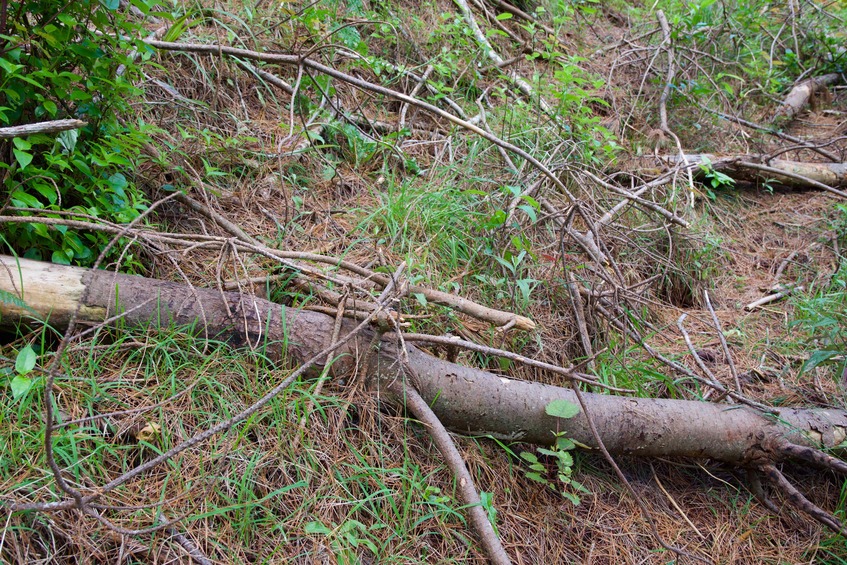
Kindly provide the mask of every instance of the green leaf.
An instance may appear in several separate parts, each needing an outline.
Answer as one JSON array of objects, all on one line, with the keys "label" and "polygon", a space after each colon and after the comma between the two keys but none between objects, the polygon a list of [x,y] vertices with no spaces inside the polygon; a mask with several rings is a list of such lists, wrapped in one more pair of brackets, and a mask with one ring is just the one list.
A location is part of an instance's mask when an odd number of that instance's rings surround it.
[{"label": "green leaf", "polygon": [[576,446],[574,442],[568,438],[562,436],[558,436],[556,440],[556,446],[558,450],[563,451],[573,450]]},{"label": "green leaf", "polygon": [[76,146],[77,141],[79,134],[79,130],[74,129],[72,130],[67,130],[62,132],[57,136],[57,140],[60,145],[69,153],[73,153]]},{"label": "green leaf", "polygon": [[538,460],[536,456],[532,453],[530,452],[524,451],[520,453],[521,458],[522,458],[526,461],[532,463],[536,463]]},{"label": "green leaf", "polygon": [[585,486],[578,482],[574,480],[571,480],[570,483],[571,487],[582,492],[586,494],[590,494],[590,492]]},{"label": "green leaf", "polygon": [[51,260],[54,263],[64,265],[70,265],[72,257],[64,250],[57,250],[52,253]]},{"label": "green leaf", "polygon": [[536,482],[543,484],[547,484],[550,482],[545,478],[540,475],[540,474],[532,472],[528,472],[524,475],[528,478]]},{"label": "green leaf", "polygon": [[510,13],[503,12],[505,13],[498,14],[496,17],[496,20],[501,21],[512,19],[513,15]]},{"label": "green leaf", "polygon": [[32,154],[18,149],[13,149],[13,152],[17,161],[22,171],[24,169],[32,162],[33,158]]},{"label": "green leaf", "polygon": [[19,308],[24,309],[34,314],[35,310],[31,308],[28,304],[19,298],[15,295],[7,291],[0,289],[0,303],[4,303],[13,305]]},{"label": "green leaf", "polygon": [[426,296],[422,293],[413,293],[413,295],[418,302],[421,306],[425,307],[429,304],[428,303]]},{"label": "green leaf", "polygon": [[316,534],[321,534],[328,535],[333,531],[331,529],[321,522],[314,521],[307,523],[304,527],[305,533]]},{"label": "green leaf", "polygon": [[100,2],[105,8],[109,10],[114,11],[118,9],[120,5],[120,0],[100,0]]},{"label": "green leaf", "polygon": [[507,216],[505,211],[501,210],[496,210],[492,216],[484,223],[483,227],[486,229],[492,229],[497,228],[501,226],[505,223]]},{"label": "green leaf", "polygon": [[[42,183],[33,183],[33,188],[40,194],[47,199],[50,204],[55,204],[58,198],[58,193],[53,186]],[[45,229],[46,232],[46,226]]]},{"label": "green leaf", "polygon": [[11,196],[13,203],[17,206],[35,208],[43,208],[42,204],[35,197],[20,190],[16,190]]},{"label": "green leaf", "polygon": [[26,151],[30,150],[32,146],[29,141],[19,137],[13,138],[13,143],[16,148],[21,150]]},{"label": "green leaf", "polygon": [[578,405],[563,399],[556,399],[551,402],[545,407],[545,411],[548,415],[560,418],[571,418],[580,413],[580,408]]},{"label": "green leaf", "polygon": [[803,365],[800,372],[802,374],[813,369],[819,365],[840,354],[838,351],[829,351],[825,350],[821,351],[814,351],[809,358]]},{"label": "green leaf", "polygon": [[526,213],[532,222],[537,222],[537,217],[536,210],[532,206],[528,205],[521,205],[517,207]]},{"label": "green leaf", "polygon": [[561,495],[568,500],[573,504],[578,506],[581,502],[579,497],[577,495],[570,493],[566,491],[560,491]]},{"label": "green leaf", "polygon": [[31,346],[28,346],[20,350],[16,358],[15,367],[16,372],[20,375],[25,375],[33,370],[36,364],[37,357]]},{"label": "green leaf", "polygon": [[0,58],[0,69],[4,70],[8,75],[13,75],[17,71],[23,68],[24,65],[15,64],[3,58]]},{"label": "green leaf", "polygon": [[32,379],[19,375],[12,379],[10,383],[13,399],[16,401],[26,394],[32,388]]}]

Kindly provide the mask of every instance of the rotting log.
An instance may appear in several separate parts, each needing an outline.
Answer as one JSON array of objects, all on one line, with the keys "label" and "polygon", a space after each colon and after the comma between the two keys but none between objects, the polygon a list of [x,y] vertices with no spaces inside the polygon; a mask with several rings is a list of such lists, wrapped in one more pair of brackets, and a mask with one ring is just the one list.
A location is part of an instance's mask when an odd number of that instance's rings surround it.
[{"label": "rotting log", "polygon": [[[79,323],[96,324],[120,314],[123,324],[134,326],[195,326],[196,332],[240,346],[262,346],[266,355],[278,359],[284,353],[300,362],[313,356],[327,346],[335,320],[324,314],[287,308],[263,299],[166,281],[1,256],[0,288],[27,303],[26,309],[2,299],[0,324],[48,324],[57,329],[65,326],[77,308]],[[679,400],[633,398],[583,392],[586,409],[610,453],[650,456],[692,456],[754,466],[788,457],[780,447],[786,442],[814,448],[838,448],[847,437],[847,410],[780,408],[767,415],[743,406]],[[408,370],[398,361],[397,349],[390,336],[377,341],[379,350],[364,357],[374,334],[364,334],[349,342],[331,368],[336,375],[351,373],[361,357],[369,358],[368,383],[385,394],[389,382],[406,374],[444,424],[457,432],[544,444],[552,443],[557,430],[589,446],[597,446],[584,412],[566,421],[546,415],[545,408],[554,398],[579,402],[572,389],[514,380],[448,362],[407,344]],[[341,331],[350,331],[352,324],[347,324]]]}]

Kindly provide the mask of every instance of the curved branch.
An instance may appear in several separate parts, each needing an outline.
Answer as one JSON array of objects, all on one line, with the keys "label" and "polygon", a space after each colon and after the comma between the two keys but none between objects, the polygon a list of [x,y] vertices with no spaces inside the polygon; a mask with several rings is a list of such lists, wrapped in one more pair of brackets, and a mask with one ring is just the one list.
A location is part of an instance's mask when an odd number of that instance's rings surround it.
[{"label": "curved branch", "polygon": [[427,427],[432,438],[455,477],[461,501],[467,508],[471,523],[478,536],[491,563],[502,565],[511,564],[510,559],[506,553],[487,516],[472,478],[461,455],[444,427],[425,401],[420,396],[415,389],[399,378],[391,387],[392,391],[398,398],[402,398],[407,409]]}]

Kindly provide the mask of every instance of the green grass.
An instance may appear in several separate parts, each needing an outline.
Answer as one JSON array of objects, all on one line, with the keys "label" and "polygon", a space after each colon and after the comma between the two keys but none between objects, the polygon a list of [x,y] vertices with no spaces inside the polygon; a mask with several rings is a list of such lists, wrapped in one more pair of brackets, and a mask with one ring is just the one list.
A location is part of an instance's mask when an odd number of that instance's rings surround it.
[{"label": "green grass", "polygon": [[[471,551],[446,531],[464,528],[464,518],[451,487],[447,470],[420,450],[419,433],[401,419],[381,414],[374,405],[361,408],[335,394],[314,395],[315,382],[302,380],[242,424],[174,458],[140,479],[120,487],[103,501],[127,506],[164,502],[164,512],[172,518],[187,513],[183,528],[213,528],[221,545],[205,549],[224,562],[243,562],[246,548],[254,548],[269,561],[315,555],[321,548],[351,564],[370,555],[382,562],[409,562],[405,555],[419,551],[420,538],[433,538],[432,559],[440,559],[447,550],[459,561]],[[118,335],[103,333],[74,347],[64,362],[65,373],[55,381],[62,421],[147,406],[153,409],[108,418],[100,420],[58,429],[54,435],[54,455],[71,485],[89,490],[242,410],[288,373],[249,353],[237,351],[222,343],[204,342],[178,330],[138,334],[129,330]],[[49,501],[62,497],[43,458],[42,386],[40,381],[28,394],[14,402],[6,386],[0,395],[0,445],[5,445],[0,464],[0,492],[5,497]],[[105,516],[127,528],[143,528],[155,523],[154,509],[106,511]],[[12,539],[39,530],[42,517],[24,513],[5,532]],[[69,546],[46,548],[44,556],[60,560]],[[159,432],[140,440],[138,430],[155,423]],[[300,422],[311,402],[307,424],[301,430]],[[104,532],[92,531],[92,539],[100,539]]]}]

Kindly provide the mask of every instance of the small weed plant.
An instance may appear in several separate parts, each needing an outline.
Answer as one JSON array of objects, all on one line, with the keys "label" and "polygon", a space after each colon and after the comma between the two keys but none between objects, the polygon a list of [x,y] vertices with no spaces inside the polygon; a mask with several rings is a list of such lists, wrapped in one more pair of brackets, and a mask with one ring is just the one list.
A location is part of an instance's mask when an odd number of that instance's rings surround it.
[{"label": "small weed plant", "polygon": [[[581,504],[578,493],[588,494],[589,492],[582,484],[572,478],[574,463],[574,459],[570,452],[577,446],[577,442],[566,437],[565,432],[554,432],[555,442],[551,448],[537,448],[537,453],[551,459],[555,465],[555,480],[548,479],[548,467],[536,454],[526,451],[521,452],[520,458],[529,465],[525,473],[525,477],[550,488],[575,505]],[[564,419],[576,416],[580,411],[579,406],[565,400],[556,400],[547,405],[545,410],[548,415]]]}]

